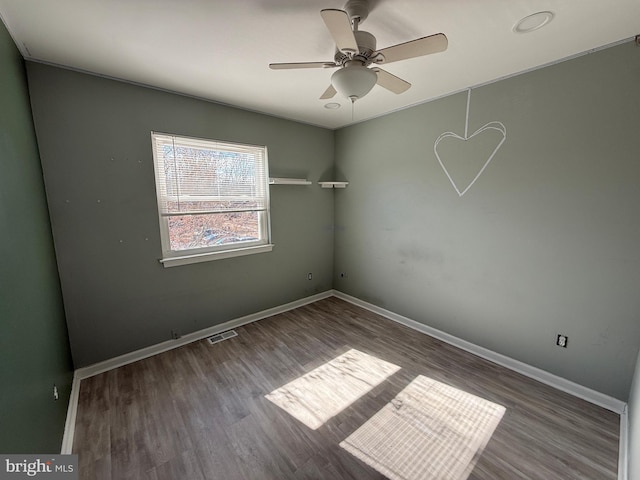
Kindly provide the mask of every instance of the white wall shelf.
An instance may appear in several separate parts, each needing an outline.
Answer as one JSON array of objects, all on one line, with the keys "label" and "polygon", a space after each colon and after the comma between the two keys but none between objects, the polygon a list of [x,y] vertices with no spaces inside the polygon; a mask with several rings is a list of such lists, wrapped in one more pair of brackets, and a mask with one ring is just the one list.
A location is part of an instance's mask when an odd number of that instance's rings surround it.
[{"label": "white wall shelf", "polygon": [[269,185],[310,185],[313,183],[305,179],[293,178],[269,177]]},{"label": "white wall shelf", "polygon": [[323,188],[346,188],[346,186],[350,183],[348,182],[318,182],[322,189]]}]

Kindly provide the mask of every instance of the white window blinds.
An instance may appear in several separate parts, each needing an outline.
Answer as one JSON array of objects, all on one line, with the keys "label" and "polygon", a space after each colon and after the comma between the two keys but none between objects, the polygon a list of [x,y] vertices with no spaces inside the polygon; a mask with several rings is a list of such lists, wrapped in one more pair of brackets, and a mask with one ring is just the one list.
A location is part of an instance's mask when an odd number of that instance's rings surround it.
[{"label": "white window blinds", "polygon": [[265,147],[233,144],[152,132],[152,136],[159,210],[160,215],[165,217],[188,215],[255,211],[262,212],[268,210],[268,177],[267,154]]}]

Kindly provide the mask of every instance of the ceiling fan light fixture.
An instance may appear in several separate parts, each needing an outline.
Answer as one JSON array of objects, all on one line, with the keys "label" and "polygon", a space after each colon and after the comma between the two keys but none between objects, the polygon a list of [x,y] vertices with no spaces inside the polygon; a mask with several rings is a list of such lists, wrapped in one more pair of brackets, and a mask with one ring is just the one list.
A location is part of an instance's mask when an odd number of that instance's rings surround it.
[{"label": "ceiling fan light fixture", "polygon": [[372,90],[377,81],[377,74],[370,69],[362,65],[349,65],[338,70],[331,76],[331,83],[337,92],[343,96],[354,101],[363,97]]}]

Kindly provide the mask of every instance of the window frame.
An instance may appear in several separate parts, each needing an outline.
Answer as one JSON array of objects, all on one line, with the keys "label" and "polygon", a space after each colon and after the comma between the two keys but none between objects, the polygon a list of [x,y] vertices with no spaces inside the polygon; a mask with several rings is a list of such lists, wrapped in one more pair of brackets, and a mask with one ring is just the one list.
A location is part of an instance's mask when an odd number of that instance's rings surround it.
[{"label": "window frame", "polygon": [[[162,251],[162,257],[159,261],[166,267],[176,266],[267,252],[273,249],[271,241],[270,218],[269,180],[268,169],[268,152],[266,146],[253,145],[188,136],[162,132],[151,131],[151,140],[155,182],[155,186]],[[257,175],[256,182],[261,180],[265,183],[260,188],[264,193],[264,208],[257,210],[243,209],[239,211],[257,211],[259,238],[255,240],[225,243],[216,245],[179,250],[171,250],[169,218],[174,215],[181,215],[163,212],[163,205],[168,195],[163,196],[160,181],[166,182],[166,177],[164,171],[164,159],[157,159],[156,137],[171,137],[185,143],[193,142],[193,148],[205,148],[210,145],[211,150],[227,151],[223,147],[228,147],[230,151],[250,152],[259,149],[262,153],[262,171]],[[199,213],[203,215],[216,214],[223,214],[224,212]],[[187,213],[186,215],[198,215],[198,213]]]}]

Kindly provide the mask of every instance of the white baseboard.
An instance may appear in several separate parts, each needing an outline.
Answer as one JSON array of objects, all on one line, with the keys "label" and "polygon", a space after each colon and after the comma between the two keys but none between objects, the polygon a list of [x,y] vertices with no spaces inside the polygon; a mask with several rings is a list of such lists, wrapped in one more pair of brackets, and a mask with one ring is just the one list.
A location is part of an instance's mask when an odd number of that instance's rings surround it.
[{"label": "white baseboard", "polygon": [[329,297],[333,295],[333,290],[321,293],[242,317],[188,334],[174,340],[170,340],[138,350],[85,367],[80,368],[75,371],[76,376],[81,380],[129,364],[182,346],[225,331],[294,309]]},{"label": "white baseboard", "polygon": [[331,290],[242,317],[189,334],[175,340],[171,340],[154,345],[85,367],[77,369],[74,373],[61,450],[61,454],[71,454],[73,445],[79,396],[80,381],[90,377],[158,354],[216,334],[303,306],[329,297],[334,294]]},{"label": "white baseboard", "polygon": [[428,335],[519,373],[611,411],[620,415],[618,473],[617,480],[628,480],[628,418],[627,403],[583,386],[545,371],[477,345],[405,317],[334,289],[333,295],[348,302],[371,311],[391,320]]},{"label": "white baseboard", "polygon": [[620,446],[618,472],[618,480],[627,480],[627,433],[628,423],[626,403],[519,361],[482,347],[382,308],[336,290],[331,290],[276,307],[242,317],[189,334],[175,340],[171,340],[75,370],[61,450],[61,454],[71,454],[72,450],[81,380],[107,371],[187,344],[201,339],[333,296],[371,311],[391,320],[428,335],[519,373],[616,413],[620,414]]},{"label": "white baseboard", "polygon": [[334,290],[333,295],[348,302],[361,307],[418,331],[431,336],[497,364],[505,367],[560,390],[621,415],[625,411],[626,403],[614,398],[527,364],[464,340],[431,327],[341,292]]},{"label": "white baseboard", "polygon": [[618,470],[618,480],[628,480],[628,410],[626,407],[620,415],[619,451]]},{"label": "white baseboard", "polygon": [[65,425],[61,450],[61,455],[67,455],[72,453],[73,441],[74,437],[77,412],[79,396],[80,380],[74,371],[71,389]]}]

